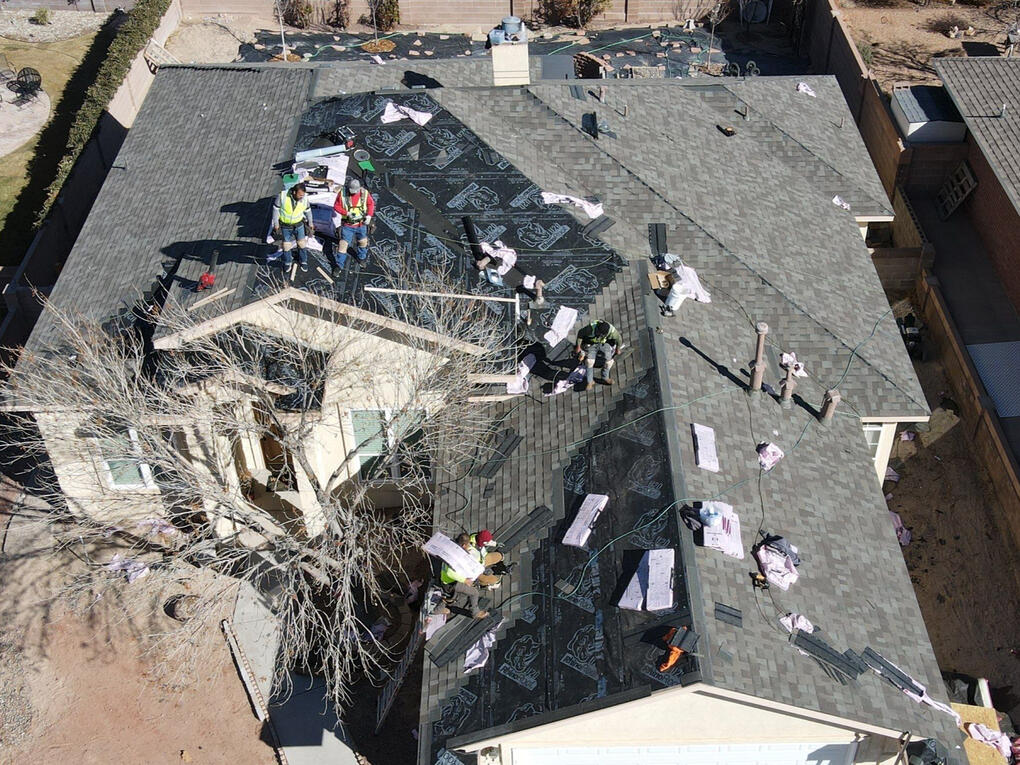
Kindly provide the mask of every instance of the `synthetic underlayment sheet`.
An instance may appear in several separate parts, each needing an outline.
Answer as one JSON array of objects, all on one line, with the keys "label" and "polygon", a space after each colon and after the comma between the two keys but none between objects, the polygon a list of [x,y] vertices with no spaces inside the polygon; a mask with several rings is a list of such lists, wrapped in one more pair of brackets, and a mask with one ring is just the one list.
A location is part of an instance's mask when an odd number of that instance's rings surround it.
[{"label": "synthetic underlayment sheet", "polygon": [[[561,206],[542,203],[541,189],[425,93],[386,94],[364,94],[329,99],[312,106],[302,115],[294,151],[333,141],[329,135],[339,127],[350,129],[356,147],[369,151],[375,170],[361,178],[376,199],[377,207],[368,264],[354,270],[352,257],[344,271],[329,281],[314,267],[318,265],[329,275],[332,262],[332,245],[323,253],[311,253],[311,270],[297,275],[297,284],[373,311],[391,315],[397,308],[387,293],[365,291],[364,287],[392,288],[395,280],[413,270],[424,278],[446,272],[459,292],[512,298],[512,289],[491,284],[474,268],[461,218],[470,214],[482,241],[500,240],[518,252],[517,268],[545,281],[546,306],[533,310],[529,339],[540,339],[551,325],[560,306],[577,310],[581,321],[587,320],[587,308],[622,268],[624,261],[601,241],[581,233],[585,224]],[[380,119],[389,101],[434,115],[425,127],[407,120],[383,124]],[[517,322],[513,303],[487,301],[484,308],[512,325]],[[272,292],[274,269],[265,266],[252,291]],[[396,193],[402,183],[418,198],[409,200]],[[521,294],[522,308],[529,307],[529,295]]]}]

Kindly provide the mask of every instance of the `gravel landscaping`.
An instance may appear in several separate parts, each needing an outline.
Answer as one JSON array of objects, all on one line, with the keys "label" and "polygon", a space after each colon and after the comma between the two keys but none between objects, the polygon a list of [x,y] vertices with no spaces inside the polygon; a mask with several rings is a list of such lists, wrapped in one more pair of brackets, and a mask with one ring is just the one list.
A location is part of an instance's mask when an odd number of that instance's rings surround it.
[{"label": "gravel landscaping", "polygon": [[109,14],[86,11],[49,11],[50,24],[40,25],[30,20],[36,11],[25,9],[0,11],[0,37],[22,41],[39,42],[50,42],[70,39],[99,29],[108,18]]}]

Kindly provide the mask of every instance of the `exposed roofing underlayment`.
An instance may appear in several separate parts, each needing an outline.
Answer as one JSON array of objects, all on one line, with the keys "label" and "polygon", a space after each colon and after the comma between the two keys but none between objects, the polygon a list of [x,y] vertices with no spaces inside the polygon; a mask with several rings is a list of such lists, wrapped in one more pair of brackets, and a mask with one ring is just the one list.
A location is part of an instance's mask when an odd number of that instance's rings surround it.
[{"label": "exposed roofing underlayment", "polygon": [[[487,528],[505,536],[531,514],[538,520],[517,536],[507,558],[521,563],[490,598],[504,622],[485,668],[466,676],[457,633],[474,626],[459,616],[427,645],[422,684],[420,763],[433,763],[447,745],[625,700],[677,683],[700,682],[872,726],[958,739],[950,719],[915,703],[870,672],[849,679],[797,651],[777,619],[790,611],[804,614],[822,630],[815,635],[840,654],[873,648],[943,698],[939,673],[857,416],[922,417],[927,409],[852,214],[831,203],[837,193],[855,210],[885,215],[889,208],[837,85],[831,77],[765,78],[690,86],[676,82],[608,82],[607,104],[557,83],[505,89],[484,88],[488,67],[462,60],[414,67],[450,87],[385,96],[437,115],[428,125],[377,123],[385,97],[340,95],[397,85],[404,72],[388,66],[342,65],[312,69],[170,68],[161,70],[112,173],[52,296],[59,306],[114,314],[133,298],[131,288],[152,282],[167,254],[180,284],[201,274],[201,255],[213,242],[232,253],[217,279],[236,290],[215,309],[219,313],[251,301],[268,246],[260,243],[279,180],[270,169],[323,132],[347,124],[380,161],[372,185],[381,205],[372,269],[337,281],[338,297],[358,301],[359,287],[405,243],[417,258],[469,259],[465,245],[422,232],[423,211],[392,191],[387,170],[427,195],[451,227],[467,212],[512,244],[549,285],[536,337],[561,304],[615,324],[631,349],[613,369],[616,385],[546,398],[536,394],[493,405],[501,426],[523,438],[513,452],[471,475],[456,478],[436,502],[437,529],[450,534]],[[643,549],[675,549],[674,606],[664,613],[623,611],[614,606]],[[662,240],[699,274],[713,302],[686,301],[672,318],[661,318],[647,282],[648,258]],[[678,516],[681,506],[714,497],[731,504],[741,520],[744,561],[698,546]],[[771,325],[766,382],[778,390],[778,351],[795,351],[809,372],[790,411],[767,395],[752,399],[746,393],[756,320]],[[799,547],[804,563],[788,593],[752,589],[750,548],[759,530],[781,534]],[[615,223],[594,238],[580,234],[585,215],[534,201],[537,189],[600,199]],[[585,551],[559,543],[586,493],[607,494],[610,502],[595,527]],[[701,636],[697,651],[664,674],[657,671],[664,626],[689,626]],[[720,470],[716,473],[695,467],[691,423],[714,428]],[[845,402],[828,428],[814,416],[827,387],[839,387]],[[771,472],[760,472],[755,447],[761,441],[775,442],[787,454]],[[583,114],[595,111],[610,127],[596,140],[582,132]],[[816,99],[795,91],[799,80],[809,81]],[[572,594],[556,586],[562,579],[580,585]],[[45,316],[31,342],[48,336]],[[464,289],[479,289],[468,266]],[[524,237],[538,223],[547,238]],[[737,135],[726,137],[717,125],[735,125]],[[194,113],[205,127],[196,141]],[[132,278],[113,279],[122,267]]]}]

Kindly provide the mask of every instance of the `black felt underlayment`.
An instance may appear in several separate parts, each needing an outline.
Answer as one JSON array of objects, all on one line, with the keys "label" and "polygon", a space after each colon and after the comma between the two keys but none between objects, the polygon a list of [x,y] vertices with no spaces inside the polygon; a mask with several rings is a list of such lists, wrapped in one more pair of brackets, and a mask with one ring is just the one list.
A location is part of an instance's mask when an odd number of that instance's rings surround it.
[{"label": "black felt underlayment", "polygon": [[[545,281],[546,306],[533,312],[528,339],[539,339],[551,325],[559,306],[575,307],[584,321],[588,307],[621,269],[624,261],[600,240],[583,234],[584,225],[562,206],[543,204],[538,187],[425,93],[363,94],[326,100],[312,106],[301,117],[294,152],[333,142],[328,136],[341,125],[352,130],[356,148],[367,149],[377,172],[363,172],[363,181],[376,199],[375,229],[371,237],[368,263],[358,269],[350,252],[345,269],[330,282],[318,272],[316,265],[329,275],[333,260],[330,242],[321,254],[311,253],[309,272],[297,272],[296,284],[385,315],[396,309],[385,293],[364,292],[364,286],[393,287],[392,277],[406,273],[412,260],[421,275],[448,271],[460,292],[507,297],[514,295],[512,288],[492,285],[474,268],[461,219],[470,214],[482,240],[491,242],[498,239],[518,251],[518,268]],[[421,127],[407,119],[383,125],[380,118],[389,100],[435,116]],[[281,277],[279,266],[269,264],[256,281],[252,291],[274,291],[273,280]],[[511,303],[487,301],[484,308],[507,322],[509,332],[516,317]],[[530,295],[521,293],[522,310],[529,306]],[[547,189],[561,194],[565,189]]]},{"label": "black felt underlayment", "polygon": [[[656,689],[699,680],[697,656],[685,656],[670,672],[660,673],[657,667],[666,654],[663,638],[670,627],[691,626],[688,592],[685,585],[668,455],[660,449],[666,438],[661,412],[588,442],[577,451],[562,471],[563,504],[558,506],[540,544],[530,544],[532,580],[524,585],[532,594],[522,598],[523,613],[498,639],[484,668],[469,677],[443,704],[431,731],[432,762],[448,740],[637,688]],[[677,554],[673,607],[661,612],[625,611],[615,605],[645,549],[673,547]],[[648,373],[626,390],[604,425],[606,432],[658,409],[662,404],[654,372]],[[585,551],[559,543],[587,493],[607,493],[610,502],[595,525]],[[559,579],[581,585],[567,596],[554,587]],[[623,534],[587,566],[590,555]]]},{"label": "black felt underlayment", "polygon": [[[712,64],[738,64],[741,75],[748,71],[747,63],[754,60],[756,70],[765,75],[787,75],[806,71],[807,60],[797,58],[791,47],[781,51],[784,35],[772,33],[765,47],[757,42],[767,35],[746,30],[738,23],[716,27],[714,39],[708,29],[659,28],[657,36],[649,29],[610,29],[588,34],[585,41],[572,33],[539,38],[537,30],[532,30],[528,54],[553,59],[543,70],[543,78],[562,81],[569,73],[561,62],[579,52],[589,52],[601,58],[614,68],[609,77],[626,76],[626,66],[662,67],[661,73],[665,78],[684,77],[691,75],[691,65],[709,64],[709,49],[712,48]],[[410,65],[451,58],[477,58],[480,64],[487,64],[488,52],[483,41],[474,41],[463,35],[397,33],[383,36],[395,46],[380,56],[387,61],[403,60]],[[371,41],[373,36],[309,32],[289,32],[287,42],[290,52],[312,62],[343,61],[370,61],[370,54],[359,46]],[[272,30],[256,31],[256,43],[239,45],[239,59],[248,62],[266,61],[280,53],[280,35]],[[453,87],[457,82],[439,82]],[[765,25],[756,25],[757,29],[766,30]]]}]

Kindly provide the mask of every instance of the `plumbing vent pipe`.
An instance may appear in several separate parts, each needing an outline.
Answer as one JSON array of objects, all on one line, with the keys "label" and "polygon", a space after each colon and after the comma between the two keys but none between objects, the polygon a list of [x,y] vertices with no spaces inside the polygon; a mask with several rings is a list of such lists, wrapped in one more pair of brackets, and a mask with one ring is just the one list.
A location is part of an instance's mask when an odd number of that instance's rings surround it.
[{"label": "plumbing vent pipe", "polygon": [[821,412],[818,418],[822,424],[828,424],[832,419],[835,413],[837,407],[841,400],[841,396],[838,391],[834,389],[830,389],[825,392]]},{"label": "plumbing vent pipe", "polygon": [[766,337],[769,330],[767,323],[763,322],[758,322],[755,326],[757,337],[755,357],[750,394],[758,394],[761,389],[765,370],[764,357],[764,352]]}]

